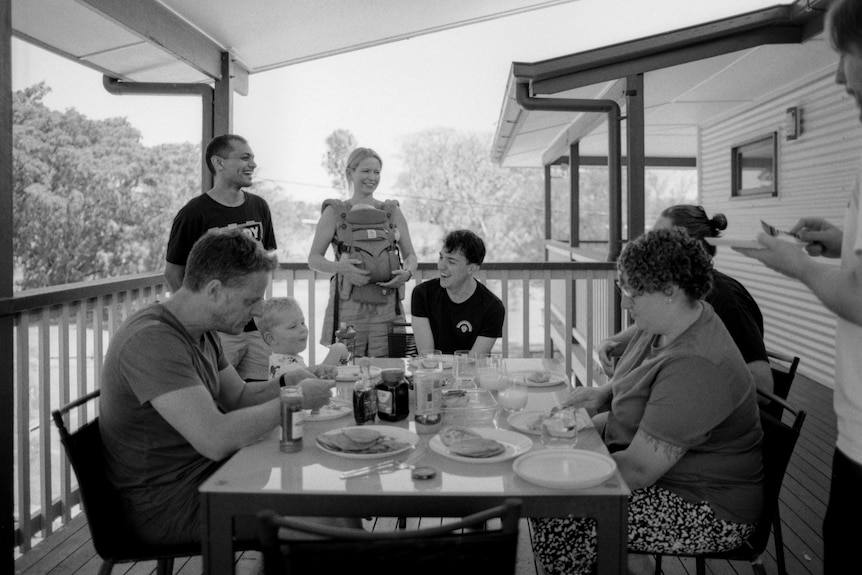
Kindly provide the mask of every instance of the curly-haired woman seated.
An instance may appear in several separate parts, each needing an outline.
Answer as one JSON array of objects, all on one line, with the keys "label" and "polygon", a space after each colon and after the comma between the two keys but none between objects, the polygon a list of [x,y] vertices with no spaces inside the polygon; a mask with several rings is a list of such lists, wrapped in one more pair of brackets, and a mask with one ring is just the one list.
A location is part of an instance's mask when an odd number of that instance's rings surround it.
[{"label": "curly-haired woman seated", "polygon": [[[629,550],[656,553],[671,549],[696,553],[736,548],[752,533],[761,510],[763,470],[760,446],[762,437],[754,382],[738,349],[710,305],[701,300],[712,284],[712,261],[697,241],[679,228],[652,231],[627,244],[618,261],[623,305],[629,311],[638,329],[617,364],[612,380],[602,387],[580,387],[572,391],[565,404],[586,408],[592,413],[608,411],[603,437],[631,491],[628,512]],[[548,574],[590,573],[595,559],[595,525],[592,519],[552,518],[534,520],[534,551]],[[630,561],[630,569],[637,573],[644,566],[641,560]]]}]

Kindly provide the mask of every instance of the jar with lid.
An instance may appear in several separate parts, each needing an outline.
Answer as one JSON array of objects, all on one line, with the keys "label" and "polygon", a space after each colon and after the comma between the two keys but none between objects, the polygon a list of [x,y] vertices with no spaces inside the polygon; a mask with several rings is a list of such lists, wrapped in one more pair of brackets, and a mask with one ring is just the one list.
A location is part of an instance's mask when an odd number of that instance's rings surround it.
[{"label": "jar with lid", "polygon": [[303,446],[302,440],[303,436],[303,397],[302,388],[295,386],[287,386],[280,389],[281,415],[281,424],[282,430],[280,444],[280,451],[290,453],[301,451]]},{"label": "jar with lid", "polygon": [[360,370],[360,379],[355,383],[353,393],[353,404],[354,418],[357,425],[374,424],[377,414],[377,391],[372,384],[370,374],[370,360],[367,358],[361,358],[358,363]]},{"label": "jar with lid", "polygon": [[443,373],[436,370],[419,369],[414,374],[415,404],[414,419],[417,433],[436,433],[442,426],[442,401]]},{"label": "jar with lid", "polygon": [[376,385],[377,395],[377,415],[381,420],[390,422],[401,421],[409,415],[409,397],[408,384],[404,377],[404,369],[391,368],[381,370],[381,382]]}]

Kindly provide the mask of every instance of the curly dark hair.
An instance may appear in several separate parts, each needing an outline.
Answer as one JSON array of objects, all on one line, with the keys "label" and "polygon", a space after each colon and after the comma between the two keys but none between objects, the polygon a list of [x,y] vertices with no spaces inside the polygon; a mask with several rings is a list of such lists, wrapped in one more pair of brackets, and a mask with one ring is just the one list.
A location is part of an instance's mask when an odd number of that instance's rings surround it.
[{"label": "curly dark hair", "polygon": [[676,227],[667,229],[659,229],[648,232],[627,244],[618,259],[617,266],[620,273],[632,289],[638,294],[661,292],[673,285],[677,286],[692,300],[701,299],[712,287],[712,259],[706,252],[699,241],[687,233],[683,228]]},{"label": "curly dark hair", "polygon": [[447,234],[444,240],[444,251],[451,253],[461,251],[468,263],[479,265],[483,263],[486,254],[486,250],[484,242],[481,238],[470,230],[463,229],[461,230],[455,230]]}]

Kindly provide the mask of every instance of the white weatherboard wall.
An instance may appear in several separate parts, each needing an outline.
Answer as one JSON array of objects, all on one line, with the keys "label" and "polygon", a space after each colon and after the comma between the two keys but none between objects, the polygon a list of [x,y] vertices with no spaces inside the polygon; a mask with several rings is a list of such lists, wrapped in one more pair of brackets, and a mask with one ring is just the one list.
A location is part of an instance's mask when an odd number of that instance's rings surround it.
[{"label": "white weatherboard wall", "polygon": [[[783,229],[789,229],[802,216],[820,216],[842,226],[844,214],[862,156],[862,128],[854,102],[834,80],[834,66],[803,80],[789,91],[772,95],[761,102],[701,128],[700,153],[701,201],[709,215],[724,213],[730,222],[724,237],[753,238],[759,232],[761,219]],[[716,267],[742,282],[757,301],[764,315],[766,348],[800,356],[799,373],[833,388],[835,318],[804,285],[770,270],[757,261],[743,256],[726,247],[719,247],[715,261]],[[774,131],[778,132],[778,197],[731,198],[731,147]],[[786,141],[784,125],[786,109],[795,106],[802,111],[802,134],[797,140]],[[836,265],[838,260],[822,260]]]}]

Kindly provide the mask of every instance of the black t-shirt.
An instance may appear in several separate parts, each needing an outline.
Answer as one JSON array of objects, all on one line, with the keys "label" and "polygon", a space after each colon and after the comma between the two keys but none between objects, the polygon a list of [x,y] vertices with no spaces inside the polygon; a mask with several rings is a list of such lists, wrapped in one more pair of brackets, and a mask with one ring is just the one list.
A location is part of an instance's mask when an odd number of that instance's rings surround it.
[{"label": "black t-shirt", "polygon": [[[180,209],[174,219],[167,246],[166,261],[176,265],[185,266],[190,252],[195,242],[208,231],[215,229],[242,229],[246,234],[260,242],[267,251],[275,250],[277,246],[269,206],[264,199],[254,194],[243,191],[244,201],[241,205],[233,207],[226,206],[216,201],[206,193],[196,196]],[[245,326],[245,331],[258,331],[253,319]]]},{"label": "black t-shirt", "polygon": [[733,278],[717,270],[713,270],[714,278],[714,287],[705,298],[706,302],[710,303],[740,350],[747,364],[757,360],[768,361],[763,336],[764,331],[762,314],[755,300],[742,284]]},{"label": "black t-shirt", "polygon": [[505,309],[500,299],[481,283],[477,281],[477,288],[470,298],[461,303],[453,303],[445,289],[441,287],[439,278],[420,283],[413,291],[411,305],[411,314],[415,317],[423,317],[428,318],[434,340],[434,347],[444,353],[450,354],[460,350],[470,350],[479,336],[498,338],[502,336],[502,329],[505,317]]}]

